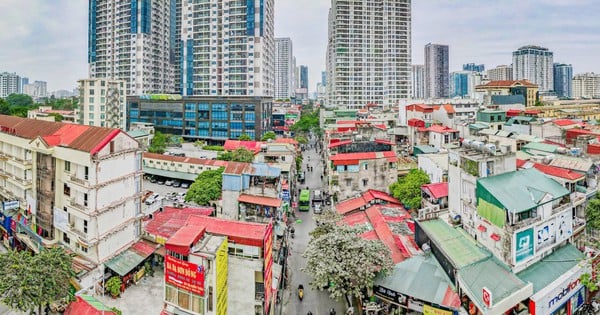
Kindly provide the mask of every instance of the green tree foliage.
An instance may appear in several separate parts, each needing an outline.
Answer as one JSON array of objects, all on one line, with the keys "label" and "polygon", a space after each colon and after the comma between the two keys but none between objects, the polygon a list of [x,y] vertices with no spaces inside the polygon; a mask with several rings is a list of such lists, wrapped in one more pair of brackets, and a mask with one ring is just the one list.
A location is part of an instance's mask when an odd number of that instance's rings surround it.
[{"label": "green tree foliage", "polygon": [[52,109],[57,110],[73,110],[78,107],[78,104],[79,100],[77,97],[63,98],[56,98],[53,95],[49,98],[44,99],[43,105],[46,106],[51,106]]},{"label": "green tree foliage", "polygon": [[48,115],[48,116],[52,116],[54,117],[56,122],[60,122],[63,121],[64,118],[65,117],[58,113],[51,113],[49,114]]},{"label": "green tree foliage", "polygon": [[148,151],[152,153],[155,153],[162,154],[165,152],[167,145],[167,135],[164,134],[159,131],[156,131],[149,147],[148,146]]},{"label": "green tree foliage", "polygon": [[276,139],[276,135],[275,132],[271,131],[268,131],[262,136],[261,141],[275,140]]},{"label": "green tree foliage", "polygon": [[0,114],[5,115],[10,115],[10,106],[8,102],[2,98],[0,98]]},{"label": "green tree foliage", "polygon": [[11,107],[32,107],[34,106],[34,102],[32,97],[28,95],[24,94],[13,94],[15,93],[11,94],[6,97],[6,101],[8,102]]},{"label": "green tree foliage", "polygon": [[429,176],[423,171],[419,169],[411,169],[408,174],[397,182],[391,185],[390,188],[391,193],[394,197],[402,202],[404,206],[410,209],[419,209],[421,205],[421,186],[430,183]]},{"label": "green tree foliage", "polygon": [[44,306],[69,296],[70,279],[75,275],[72,269],[72,257],[61,247],[43,249],[37,256],[25,251],[10,251],[0,256],[0,301],[14,310],[26,312],[42,314],[42,310]]},{"label": "green tree foliage", "polygon": [[307,258],[306,267],[302,269],[313,277],[312,286],[319,289],[329,286],[327,290],[331,298],[338,299],[344,296],[349,295],[360,297],[363,291],[373,286],[373,279],[380,272],[385,273],[392,269],[393,264],[390,251],[380,240],[367,240],[360,237],[358,233],[365,232],[356,227],[351,227],[347,225],[339,225],[335,219],[325,219],[313,233],[303,257]]},{"label": "green tree foliage", "polygon": [[290,130],[296,133],[307,133],[311,131],[319,129],[319,123],[320,117],[318,109],[317,111],[303,111],[300,119],[295,124],[291,126]]},{"label": "green tree foliage", "polygon": [[600,229],[600,192],[595,197],[589,201],[585,212],[586,216],[586,225],[587,229],[592,230],[596,230]]},{"label": "green tree foliage", "polygon": [[224,152],[218,155],[217,159],[220,160],[238,162],[244,162],[249,163],[253,161],[254,159],[254,153],[251,151],[242,147],[241,147],[229,152]]},{"label": "green tree foliage", "polygon": [[295,137],[295,140],[298,141],[299,144],[306,144],[308,143],[308,139],[305,136],[299,135]]},{"label": "green tree foliage", "polygon": [[238,137],[238,140],[245,141],[251,141],[253,140],[248,134],[244,133],[242,134]]},{"label": "green tree foliage", "polygon": [[190,187],[185,197],[186,202],[192,201],[199,205],[209,205],[210,201],[216,200],[220,198],[222,193],[222,175],[224,168],[222,167],[216,170],[208,170],[200,173],[195,182]]}]

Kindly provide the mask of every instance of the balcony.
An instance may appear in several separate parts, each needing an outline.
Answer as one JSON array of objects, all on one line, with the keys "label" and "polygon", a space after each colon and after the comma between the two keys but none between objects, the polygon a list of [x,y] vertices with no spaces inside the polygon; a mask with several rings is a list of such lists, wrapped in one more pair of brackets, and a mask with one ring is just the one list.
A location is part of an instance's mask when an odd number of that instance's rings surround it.
[{"label": "balcony", "polygon": [[87,207],[81,204],[74,198],[70,198],[69,201],[70,206],[83,212],[86,212],[87,208]]},{"label": "balcony", "polygon": [[71,181],[76,184],[77,184],[86,188],[88,188],[90,187],[89,182],[85,179],[79,178],[74,174],[70,176],[70,181]]}]

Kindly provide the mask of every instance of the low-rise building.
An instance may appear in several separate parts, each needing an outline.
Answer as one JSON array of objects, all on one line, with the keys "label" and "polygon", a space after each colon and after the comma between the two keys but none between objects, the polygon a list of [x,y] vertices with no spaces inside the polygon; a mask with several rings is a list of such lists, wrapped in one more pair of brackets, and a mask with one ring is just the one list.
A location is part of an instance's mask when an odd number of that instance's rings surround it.
[{"label": "low-rise building", "polygon": [[514,96],[522,96],[522,101],[525,106],[528,107],[534,106],[539,99],[538,94],[538,85],[525,80],[507,80],[503,81],[491,81],[485,84],[476,86],[476,91],[485,92],[486,94],[484,104],[492,104],[492,98],[495,98],[497,102],[501,98],[514,98]]},{"label": "low-rise building", "polygon": [[[0,197],[3,201],[3,218],[12,218],[13,224],[9,230],[12,237],[9,245],[22,249],[27,248],[37,253],[41,248],[62,244],[97,266],[132,244],[141,233],[139,217],[141,212],[140,204],[142,175],[139,144],[121,130],[115,129],[36,120],[0,115]],[[85,288],[90,283],[81,283]]]},{"label": "low-rise building", "polygon": [[429,176],[431,183],[448,182],[448,153],[441,153],[439,154],[420,154],[417,156],[418,162],[418,168],[425,172]]},{"label": "low-rise building", "polygon": [[225,167],[229,164],[227,161],[203,159],[188,157],[183,157],[168,155],[154,153],[144,152],[142,163],[144,174],[160,176],[175,179],[190,181],[195,181],[199,174],[207,170],[215,170],[221,167]]},{"label": "low-rise building", "polygon": [[75,111],[73,110],[54,110],[49,106],[41,106],[36,109],[32,110],[28,110],[27,114],[27,118],[32,119],[44,120],[49,121],[75,122],[76,118]]},{"label": "low-rise building", "polygon": [[272,224],[266,224],[232,221],[204,216],[193,215],[168,239],[165,245],[166,250],[165,261],[165,307],[163,314],[180,314],[184,312],[192,314],[272,314],[270,310],[274,307],[281,276],[281,266],[274,260],[275,254],[273,250],[274,239]]}]

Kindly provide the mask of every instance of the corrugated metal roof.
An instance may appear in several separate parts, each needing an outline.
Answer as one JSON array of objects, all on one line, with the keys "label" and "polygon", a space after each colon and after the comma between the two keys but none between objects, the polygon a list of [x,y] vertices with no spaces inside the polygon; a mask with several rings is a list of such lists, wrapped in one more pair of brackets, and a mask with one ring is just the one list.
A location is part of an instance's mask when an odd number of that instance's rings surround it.
[{"label": "corrugated metal roof", "polygon": [[187,219],[192,215],[210,215],[215,210],[211,207],[195,208],[180,208],[170,207],[166,207],[163,207],[163,211],[160,211],[153,214],[153,219],[145,223],[144,229],[146,233],[155,236],[159,236],[165,239],[169,238],[184,225]]},{"label": "corrugated metal roof", "polygon": [[184,163],[213,166],[226,167],[230,162],[227,161],[217,160],[202,159],[190,157],[183,157],[160,154],[145,152],[143,154],[143,158],[151,159],[155,159],[164,161]]},{"label": "corrugated metal roof", "polygon": [[534,294],[544,288],[574,267],[584,258],[584,254],[571,244],[568,244],[556,250],[551,254],[543,258],[543,259],[517,274],[519,278],[527,282],[531,282],[533,285]]},{"label": "corrugated metal roof", "polygon": [[189,217],[186,223],[188,225],[205,227],[207,233],[226,236],[233,242],[245,245],[261,247],[263,246],[263,242],[268,226],[267,224],[237,221],[227,220],[211,217],[194,215]]},{"label": "corrugated metal roof", "polygon": [[455,268],[459,269],[491,256],[491,254],[478,246],[475,240],[468,236],[465,232],[458,228],[453,228],[443,221],[439,219],[425,221],[419,222],[419,225],[426,233],[438,246],[446,255],[452,263]]},{"label": "corrugated metal roof", "polygon": [[360,207],[368,205],[370,201],[377,199],[393,204],[397,205],[401,205],[401,202],[388,194],[384,192],[376,190],[370,189],[358,197],[345,200],[335,205],[335,208],[338,213],[342,215],[353,211],[359,209]]},{"label": "corrugated metal roof", "polygon": [[546,152],[551,153],[555,153],[559,147],[559,146],[554,145],[541,142],[530,142],[523,146],[522,147],[521,149],[529,153],[530,149],[531,150]]},{"label": "corrugated metal roof", "polygon": [[574,170],[586,173],[589,172],[593,164],[591,160],[580,158],[565,156],[563,155],[559,155],[554,157],[554,158],[549,164],[549,165],[567,169]]},{"label": "corrugated metal roof", "polygon": [[569,191],[556,181],[548,177],[541,172],[534,168],[510,172],[484,178],[477,179],[477,199],[486,193],[479,188],[484,189],[500,203],[501,203],[506,211],[519,213],[539,206],[542,198],[547,194],[551,195],[553,200],[560,198],[569,194]]},{"label": "corrugated metal roof", "polygon": [[238,198],[239,203],[240,202],[268,206],[277,208],[281,206],[282,200],[278,198],[275,198],[263,196],[258,196],[246,194],[241,194]]},{"label": "corrugated metal roof", "polygon": [[376,159],[381,158],[396,157],[396,153],[393,151],[384,151],[380,152],[367,152],[345,153],[339,153],[332,156],[330,158],[331,161],[350,160],[365,160]]},{"label": "corrugated metal roof", "polygon": [[491,291],[493,298],[493,305],[497,304],[518,291],[525,290],[530,285],[519,278],[509,270],[507,266],[500,262],[495,257],[490,257],[463,268],[458,271],[459,280],[461,284],[461,289],[470,292],[469,296],[476,299],[476,304],[480,306],[484,305],[481,293],[484,287]]},{"label": "corrugated metal roof", "polygon": [[423,189],[429,191],[431,196],[436,199],[438,199],[444,197],[448,197],[448,184],[447,182],[443,182],[441,183],[437,183],[427,184],[420,187]]},{"label": "corrugated metal roof", "polygon": [[374,284],[430,303],[439,305],[453,309],[459,309],[461,305],[459,297],[452,282],[441,267],[433,255],[426,255],[424,256],[414,256],[395,265],[391,272],[387,275],[379,275],[374,279]]}]

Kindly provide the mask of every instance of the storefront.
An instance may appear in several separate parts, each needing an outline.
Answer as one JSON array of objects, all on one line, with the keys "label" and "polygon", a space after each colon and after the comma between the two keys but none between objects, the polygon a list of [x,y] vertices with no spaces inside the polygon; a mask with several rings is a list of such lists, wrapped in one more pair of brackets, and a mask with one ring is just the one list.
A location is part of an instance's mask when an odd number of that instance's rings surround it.
[{"label": "storefront", "polygon": [[534,293],[529,299],[529,312],[533,315],[547,315],[551,314],[572,315],[586,302],[586,292],[585,288],[579,279],[586,271],[585,267],[581,266],[579,262],[584,259],[584,255],[577,248],[569,244],[557,250],[540,261],[518,274],[519,278],[534,284]]},{"label": "storefront", "polygon": [[105,267],[111,271],[114,275],[118,275],[121,279],[122,284],[121,289],[122,292],[131,285],[138,282],[145,274],[146,270],[145,265],[146,261],[150,263],[152,258],[150,256],[155,252],[156,248],[152,243],[144,240],[140,240],[134,244],[129,248],[105,263]]}]

